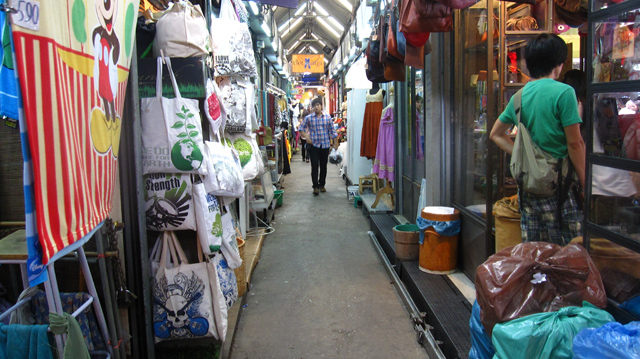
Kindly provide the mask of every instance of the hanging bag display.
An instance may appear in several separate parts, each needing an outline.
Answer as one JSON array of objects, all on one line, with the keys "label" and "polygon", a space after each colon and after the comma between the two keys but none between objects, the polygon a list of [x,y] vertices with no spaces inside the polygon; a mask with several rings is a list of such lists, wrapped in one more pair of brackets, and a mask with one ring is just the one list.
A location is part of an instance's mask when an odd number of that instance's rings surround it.
[{"label": "hanging bag display", "polygon": [[203,180],[206,192],[214,195],[239,198],[244,194],[244,181],[242,169],[237,152],[225,142],[223,142],[218,138],[218,142],[212,141],[205,141],[205,152],[207,157],[208,175],[204,176]]},{"label": "hanging bag display", "polygon": [[242,168],[244,181],[250,181],[258,177],[264,173],[264,165],[261,153],[256,138],[256,134],[251,134],[249,137],[244,134],[228,134],[225,138],[225,143],[230,143],[234,147],[238,154]]},{"label": "hanging bag display", "polygon": [[166,57],[184,57],[207,56],[211,50],[210,47],[210,40],[206,20],[199,5],[192,5],[189,1],[181,0],[174,3],[162,16],[158,21],[156,25],[156,31],[153,48],[155,57],[160,57],[162,52]]},{"label": "hanging bag display", "polygon": [[211,259],[218,277],[219,282],[219,286],[223,294],[227,309],[233,305],[238,298],[238,292],[237,281],[234,270],[229,267],[225,258],[222,253],[216,253]]},{"label": "hanging bag display", "polygon": [[252,111],[254,104],[254,88],[251,82],[241,77],[217,77],[216,80],[219,88],[218,97],[221,101],[226,113],[225,130],[229,132],[245,132],[248,136],[252,132]]},{"label": "hanging bag display", "polygon": [[452,9],[434,0],[402,0],[400,16],[400,25],[399,29],[406,34],[411,33],[442,32],[447,32],[453,30]]},{"label": "hanging bag display", "polygon": [[222,276],[218,274],[216,263],[222,256],[219,252],[213,255],[215,256],[206,256],[206,262],[212,298],[212,306],[215,322],[217,337],[224,341],[226,337],[228,322],[228,308],[223,289],[223,285],[227,283],[221,280]]},{"label": "hanging bag display", "polygon": [[213,50],[215,76],[236,76],[257,77],[257,72],[252,40],[248,25],[239,21],[237,16],[233,10],[233,4],[228,0],[221,0],[220,18],[211,18],[211,42]]},{"label": "hanging bag display", "polygon": [[206,82],[206,98],[204,103],[205,113],[210,125],[211,132],[217,134],[220,128],[224,127],[226,122],[226,112],[219,98],[220,91],[216,82],[208,78]]},{"label": "hanging bag display", "polygon": [[222,215],[222,234],[223,232],[221,251],[230,269],[234,269],[240,267],[242,263],[242,260],[236,239],[236,229],[233,223],[232,216],[229,206],[225,205],[224,208],[224,212]]},{"label": "hanging bag display", "polygon": [[206,192],[204,183],[198,183],[193,186],[194,192],[194,202],[196,209],[197,233],[201,248],[205,254],[210,255],[220,250],[222,243],[223,231],[220,204],[215,195]]},{"label": "hanging bag display", "polygon": [[187,230],[196,230],[196,224],[194,208],[192,197],[192,182],[190,174],[175,174],[156,173],[144,175],[144,184],[145,212],[147,228],[151,230],[162,231]]},{"label": "hanging bag display", "polygon": [[[208,269],[206,263],[202,262],[190,264],[173,232],[165,232],[163,238],[163,245],[161,259],[158,271],[156,275],[153,291],[153,325],[156,343],[165,340],[212,337],[216,337],[216,332],[213,311]],[[168,268],[165,264],[169,255],[174,268]],[[169,246],[173,246],[176,253],[170,253]]]},{"label": "hanging bag display", "polygon": [[171,66],[170,58],[164,58],[168,68],[176,98],[168,98],[162,97],[162,76],[163,58],[157,58],[156,93],[155,97],[141,99],[141,112],[143,159],[143,173],[193,173],[206,174],[206,166],[203,166],[204,157],[203,150],[203,140],[198,101],[181,97]]}]

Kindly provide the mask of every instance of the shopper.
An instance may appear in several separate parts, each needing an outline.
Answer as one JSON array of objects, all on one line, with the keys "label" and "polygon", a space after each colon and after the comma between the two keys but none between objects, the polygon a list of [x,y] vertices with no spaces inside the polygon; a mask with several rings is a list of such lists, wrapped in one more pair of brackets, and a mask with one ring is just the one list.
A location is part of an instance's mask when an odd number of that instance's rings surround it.
[{"label": "shopper", "polygon": [[313,190],[313,194],[317,195],[321,192],[326,192],[325,185],[328,158],[329,152],[331,147],[337,148],[337,133],[333,128],[333,124],[330,116],[322,112],[323,108],[322,102],[322,98],[318,97],[313,100],[311,104],[313,112],[305,117],[304,121],[300,128],[301,131],[307,132],[312,141],[312,144],[307,144],[307,150],[309,154],[311,162],[311,173]]},{"label": "shopper", "polygon": [[304,134],[300,129],[305,121],[306,115],[307,117],[310,113],[311,112],[306,109],[305,109],[302,114],[297,132],[300,137],[300,144],[302,159],[302,161],[307,161],[305,162],[309,163],[309,153],[306,148],[308,148],[306,138]]},{"label": "shopper", "polygon": [[[555,80],[559,76],[567,55],[567,45],[558,35],[545,33],[532,38],[525,48],[525,62],[533,80],[524,86],[521,99],[520,120],[530,133],[533,142],[542,150],[559,159],[570,160],[579,180],[580,185],[584,188],[585,174],[585,145],[580,132],[580,119],[576,97],[573,88]],[[547,241],[562,245],[569,243],[572,238],[581,235],[582,212],[578,207],[576,195],[570,190],[560,207],[558,196],[540,197],[519,188],[518,192],[521,214],[521,228],[523,241]],[[513,142],[506,132],[511,126],[516,124],[517,116],[514,109],[513,99],[511,99],[491,130],[490,138],[506,153],[511,154],[513,150]]]}]

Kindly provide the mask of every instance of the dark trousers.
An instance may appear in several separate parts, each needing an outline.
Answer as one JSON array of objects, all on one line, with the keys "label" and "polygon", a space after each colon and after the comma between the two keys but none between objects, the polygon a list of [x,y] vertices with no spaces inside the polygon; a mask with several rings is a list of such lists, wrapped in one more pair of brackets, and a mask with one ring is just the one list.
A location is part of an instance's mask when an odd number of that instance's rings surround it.
[{"label": "dark trousers", "polygon": [[328,161],[328,157],[330,150],[329,148],[319,148],[314,146],[310,144],[307,144],[307,151],[309,152],[311,165],[311,176],[314,189],[324,187],[326,182],[327,165]]},{"label": "dark trousers", "polygon": [[302,160],[304,161],[308,159],[309,159],[309,152],[307,149],[309,145],[306,142],[306,140],[301,140],[301,150]]}]

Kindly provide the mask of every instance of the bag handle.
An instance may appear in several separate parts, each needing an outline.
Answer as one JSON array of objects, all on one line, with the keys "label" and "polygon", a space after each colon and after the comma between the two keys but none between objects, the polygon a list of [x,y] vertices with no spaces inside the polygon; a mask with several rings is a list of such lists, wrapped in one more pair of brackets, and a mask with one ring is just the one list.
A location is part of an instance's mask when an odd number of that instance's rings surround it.
[{"label": "bag handle", "polygon": [[182,264],[189,264],[189,263],[185,254],[179,242],[177,237],[174,232],[170,232],[172,240],[173,245],[177,253],[177,257],[173,259],[176,259],[173,264],[178,264],[178,258],[181,263]]},{"label": "bag handle", "polygon": [[163,94],[162,89],[162,83],[163,63],[163,57],[158,57],[157,60],[157,64],[156,85],[156,96],[157,98],[161,98]]},{"label": "bag handle", "polygon": [[161,252],[161,248],[160,244],[162,240],[162,235],[163,234],[159,235],[154,245],[149,257],[150,262],[158,261],[160,258]]},{"label": "bag handle", "polygon": [[177,98],[181,99],[182,97],[180,93],[174,73],[172,69],[170,57],[163,57],[164,60],[163,60],[166,64],[168,68],[168,72],[169,72],[172,84],[176,98]]},{"label": "bag handle", "polygon": [[514,99],[514,110],[516,114],[516,126],[518,126],[521,121],[521,101],[522,93],[524,88],[522,88],[516,92],[513,97]]},{"label": "bag handle", "polygon": [[171,255],[167,252],[170,250],[170,236],[169,232],[164,232],[161,234],[162,238],[162,247],[160,261],[158,269],[159,273],[161,269],[166,268]]}]

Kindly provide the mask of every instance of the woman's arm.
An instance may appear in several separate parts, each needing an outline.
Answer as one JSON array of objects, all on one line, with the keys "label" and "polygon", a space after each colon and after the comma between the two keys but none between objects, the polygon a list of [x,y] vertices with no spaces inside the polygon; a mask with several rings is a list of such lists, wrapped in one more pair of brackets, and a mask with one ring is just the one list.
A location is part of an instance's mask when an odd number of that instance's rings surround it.
[{"label": "woman's arm", "polygon": [[586,155],[586,147],[580,131],[580,124],[574,124],[563,128],[567,141],[567,146],[569,157],[572,162],[579,179],[580,183],[583,188],[585,187],[585,177]]},{"label": "woman's arm", "polygon": [[512,154],[514,144],[510,137],[508,136],[506,132],[511,126],[510,124],[506,124],[499,120],[496,120],[494,125],[489,136],[492,141],[496,143],[497,146],[510,155]]}]

